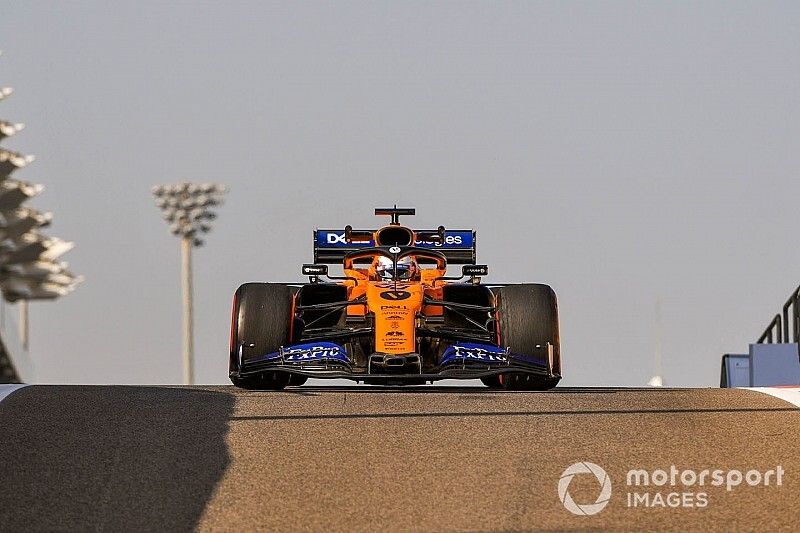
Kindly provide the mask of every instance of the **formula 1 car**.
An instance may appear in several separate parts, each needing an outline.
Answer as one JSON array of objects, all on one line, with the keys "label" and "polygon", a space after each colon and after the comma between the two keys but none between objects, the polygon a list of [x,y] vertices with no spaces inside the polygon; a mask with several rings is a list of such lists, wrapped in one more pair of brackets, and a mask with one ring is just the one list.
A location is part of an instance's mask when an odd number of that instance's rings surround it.
[{"label": "formula 1 car", "polygon": [[[401,224],[398,217],[415,214],[414,208],[376,208],[375,215],[391,217],[391,223],[377,230],[315,230],[314,235],[314,263],[302,265],[302,273],[310,278],[307,284],[243,283],[234,294],[231,326],[229,375],[234,385],[247,389],[281,389],[289,385],[301,385],[309,378],[345,378],[370,384],[399,385],[420,384],[445,379],[479,379],[488,387],[515,390],[543,390],[555,387],[561,377],[560,343],[556,295],[550,286],[539,284],[483,284],[480,279],[488,274],[488,266],[476,264],[476,236],[473,230],[413,230]],[[461,276],[447,276],[447,265],[462,265]],[[329,275],[328,265],[341,265],[342,276]]]}]

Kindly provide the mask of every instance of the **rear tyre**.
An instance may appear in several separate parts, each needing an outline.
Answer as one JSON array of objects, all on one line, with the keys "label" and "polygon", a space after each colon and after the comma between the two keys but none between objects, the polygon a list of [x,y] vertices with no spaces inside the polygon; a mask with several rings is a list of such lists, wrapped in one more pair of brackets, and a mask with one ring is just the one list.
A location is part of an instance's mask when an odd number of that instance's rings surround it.
[{"label": "rear tyre", "polygon": [[[230,360],[230,372],[239,372],[239,349],[243,361],[279,351],[280,347],[289,344],[292,304],[292,290],[285,285],[264,283],[246,283],[239,287],[235,293],[232,322]],[[291,381],[288,373],[275,371],[247,377],[231,377],[233,384],[244,389],[281,390]]]},{"label": "rear tyre", "polygon": [[499,377],[498,385],[507,390],[545,390],[555,387],[560,380],[561,365],[560,358],[560,344],[557,301],[555,293],[550,286],[541,284],[518,284],[499,288],[496,293],[499,325],[499,340],[501,346],[508,347],[515,353],[531,355],[541,352],[540,346],[550,343],[553,347],[553,367],[554,377],[543,377],[522,373],[508,373]]}]

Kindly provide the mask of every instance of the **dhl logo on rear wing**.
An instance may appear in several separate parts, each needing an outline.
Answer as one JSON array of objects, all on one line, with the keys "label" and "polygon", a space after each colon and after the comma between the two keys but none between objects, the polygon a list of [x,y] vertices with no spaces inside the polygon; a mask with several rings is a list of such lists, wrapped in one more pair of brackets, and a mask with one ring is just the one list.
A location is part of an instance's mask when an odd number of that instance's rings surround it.
[{"label": "dhl logo on rear wing", "polygon": [[[316,229],[314,233],[314,263],[321,264],[340,264],[348,253],[369,247],[375,246],[374,240],[359,240],[355,237],[348,243],[346,239],[344,230]],[[445,230],[443,242],[419,240],[415,241],[414,245],[421,248],[436,250],[444,254],[449,264],[476,264],[476,234],[474,230]],[[354,236],[359,235],[372,234],[375,230],[351,230]],[[436,230],[419,230],[414,233],[421,235],[435,234]]]}]

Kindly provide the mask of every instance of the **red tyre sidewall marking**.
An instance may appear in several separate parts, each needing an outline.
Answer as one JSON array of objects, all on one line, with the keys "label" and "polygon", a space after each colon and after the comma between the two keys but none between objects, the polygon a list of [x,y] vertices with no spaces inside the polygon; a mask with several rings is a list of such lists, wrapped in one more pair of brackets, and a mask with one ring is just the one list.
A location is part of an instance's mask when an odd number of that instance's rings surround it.
[{"label": "red tyre sidewall marking", "polygon": [[[495,297],[496,313],[496,319],[495,323],[496,330],[497,344],[499,348],[502,348],[501,335],[501,325],[500,327],[501,315],[499,305],[500,298],[497,296]],[[499,374],[498,379],[500,384],[503,385],[503,374]]]},{"label": "red tyre sidewall marking", "polygon": [[296,304],[297,295],[296,293],[292,295],[292,301],[290,317],[289,316],[290,324],[289,339],[289,343],[293,343],[294,331],[294,320],[295,316]]},{"label": "red tyre sidewall marking", "polygon": [[238,291],[234,293],[231,316],[231,328],[229,342],[231,358],[235,357],[235,339],[238,319],[237,315]]}]

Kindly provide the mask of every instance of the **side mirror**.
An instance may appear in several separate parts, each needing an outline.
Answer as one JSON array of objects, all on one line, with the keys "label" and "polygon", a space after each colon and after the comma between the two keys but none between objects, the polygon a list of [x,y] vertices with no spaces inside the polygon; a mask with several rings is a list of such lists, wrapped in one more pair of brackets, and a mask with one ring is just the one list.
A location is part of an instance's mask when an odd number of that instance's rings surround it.
[{"label": "side mirror", "polygon": [[482,276],[488,276],[488,265],[464,265],[462,268],[462,272],[463,276],[477,277]]},{"label": "side mirror", "polygon": [[302,274],[308,276],[323,276],[328,274],[328,266],[323,264],[304,264],[302,267]]}]

